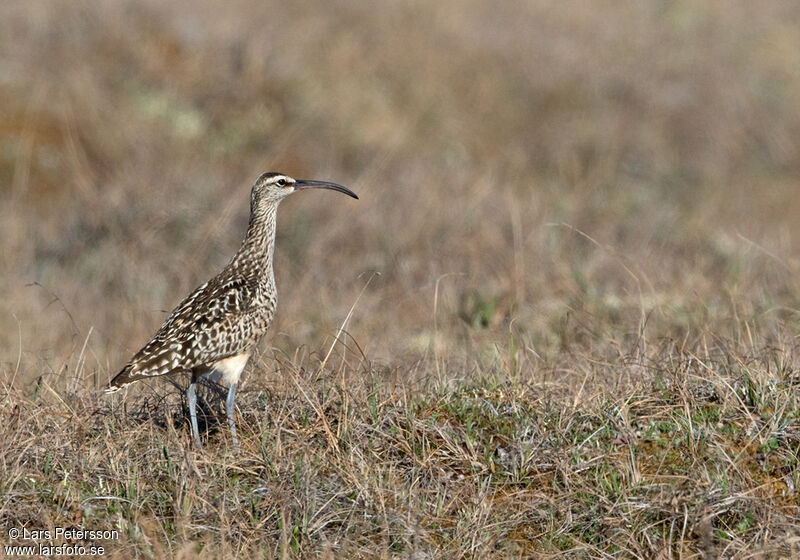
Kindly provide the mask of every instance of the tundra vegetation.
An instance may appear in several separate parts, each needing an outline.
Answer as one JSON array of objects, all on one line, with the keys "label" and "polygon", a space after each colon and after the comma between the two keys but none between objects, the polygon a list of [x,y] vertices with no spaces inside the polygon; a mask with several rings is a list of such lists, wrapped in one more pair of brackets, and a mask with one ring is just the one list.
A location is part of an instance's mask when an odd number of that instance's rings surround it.
[{"label": "tundra vegetation", "polygon": [[[790,1],[566,3],[475,0],[407,3],[212,1],[75,2],[2,2],[0,11],[0,542],[9,545],[9,528],[119,530],[119,539],[102,542],[109,558],[787,558],[800,556],[800,113],[800,4]],[[236,405],[241,452],[234,454],[213,387],[203,398],[204,453],[193,451],[180,378],[142,383],[123,398],[102,396],[100,388],[150,336],[177,302],[227,263],[246,229],[248,188],[262,170],[341,182],[361,195],[355,204],[336,204],[326,194],[299,194],[281,206],[275,263],[280,300],[276,320],[246,372]]]}]

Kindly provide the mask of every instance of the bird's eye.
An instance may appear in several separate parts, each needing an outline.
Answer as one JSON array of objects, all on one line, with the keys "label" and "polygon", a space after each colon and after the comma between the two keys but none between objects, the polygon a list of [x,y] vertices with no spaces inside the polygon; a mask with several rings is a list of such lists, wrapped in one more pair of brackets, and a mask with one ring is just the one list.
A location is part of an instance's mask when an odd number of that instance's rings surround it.
[{"label": "bird's eye", "polygon": [[277,181],[277,185],[281,186],[285,186],[286,184],[286,180],[282,178]]}]

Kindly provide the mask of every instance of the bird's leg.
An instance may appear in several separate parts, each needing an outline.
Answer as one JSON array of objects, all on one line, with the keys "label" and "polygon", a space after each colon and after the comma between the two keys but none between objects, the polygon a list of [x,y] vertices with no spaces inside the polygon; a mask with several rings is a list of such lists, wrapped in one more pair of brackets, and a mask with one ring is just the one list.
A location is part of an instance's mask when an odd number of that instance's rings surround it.
[{"label": "bird's leg", "polygon": [[195,445],[198,449],[202,449],[202,445],[199,434],[196,410],[197,399],[196,394],[196,379],[194,375],[186,391],[186,395],[190,411],[190,417],[194,441]]},{"label": "bird's leg", "polygon": [[237,438],[235,421],[234,417],[235,409],[235,403],[234,405],[237,383],[232,383],[229,388],[226,400],[226,409],[229,425],[231,431],[233,447],[239,448],[239,443]]}]

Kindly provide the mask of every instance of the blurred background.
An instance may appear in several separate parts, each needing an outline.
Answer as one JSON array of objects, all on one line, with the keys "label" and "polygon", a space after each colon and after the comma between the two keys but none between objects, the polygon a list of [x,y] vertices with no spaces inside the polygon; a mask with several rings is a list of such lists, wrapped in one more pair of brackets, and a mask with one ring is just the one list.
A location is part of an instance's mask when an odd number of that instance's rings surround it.
[{"label": "blurred background", "polygon": [[262,361],[275,353],[324,350],[363,289],[347,329],[370,361],[391,367],[431,357],[477,369],[524,363],[526,376],[565,369],[576,352],[600,362],[648,354],[646,344],[689,346],[717,339],[797,342],[800,206],[800,4],[792,1],[624,2],[398,2],[233,0],[229,2],[2,2],[0,19],[0,368],[17,383],[78,368],[94,384],[114,373],[151,335],[178,301],[224,266],[241,241],[247,222],[249,189],[260,172],[274,171],[347,184],[362,197],[358,202],[327,192],[298,193],[280,207],[276,261],[280,305],[277,320],[262,347]]}]

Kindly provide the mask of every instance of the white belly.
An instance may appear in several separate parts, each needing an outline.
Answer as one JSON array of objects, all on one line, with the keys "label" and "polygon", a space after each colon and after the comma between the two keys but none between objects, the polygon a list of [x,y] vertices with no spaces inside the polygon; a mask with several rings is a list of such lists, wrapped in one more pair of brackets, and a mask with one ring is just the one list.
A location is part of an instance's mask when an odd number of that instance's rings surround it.
[{"label": "white belly", "polygon": [[234,356],[215,362],[209,375],[214,381],[221,382],[226,386],[230,386],[235,383],[238,383],[240,377],[249,357],[249,353],[245,353]]}]

